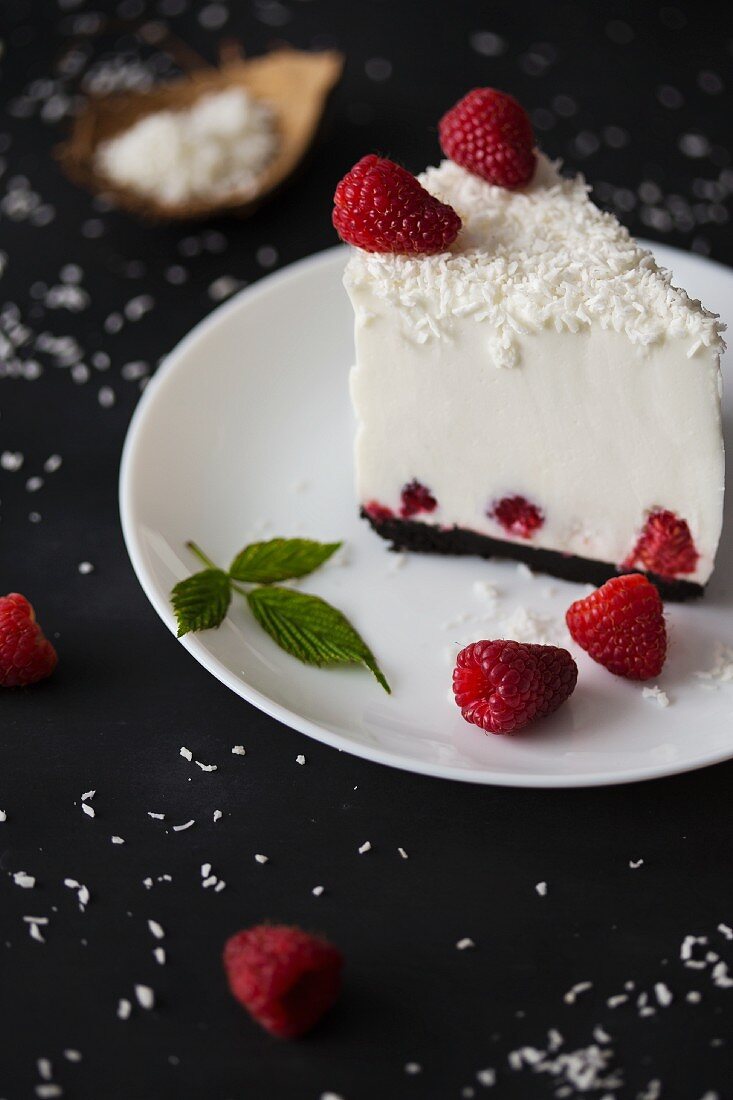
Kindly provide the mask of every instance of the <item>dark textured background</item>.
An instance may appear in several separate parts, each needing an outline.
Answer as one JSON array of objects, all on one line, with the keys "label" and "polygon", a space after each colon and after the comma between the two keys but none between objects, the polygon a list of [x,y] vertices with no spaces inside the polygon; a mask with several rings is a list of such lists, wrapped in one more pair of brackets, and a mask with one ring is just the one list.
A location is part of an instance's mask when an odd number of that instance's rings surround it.
[{"label": "dark textured background", "polygon": [[[730,800],[733,764],[651,784],[610,790],[547,792],[472,787],[422,778],[365,763],[308,741],[247,706],[199,668],[158,621],[133,576],[121,539],[115,492],[120,446],[144,375],[214,303],[207,289],[220,275],[249,282],[263,274],[261,247],[275,247],[280,266],[331,244],[330,199],[335,180],[366,150],[384,151],[416,169],[438,157],[435,120],[467,87],[488,82],[512,91],[532,110],[544,149],[589,174],[600,198],[639,233],[733,261],[730,93],[733,28],[702,3],[397,3],[279,0],[201,4],[188,0],[36,3],[2,0],[0,240],[8,265],[0,284],[0,450],[23,455],[19,470],[0,469],[0,589],[26,592],[62,655],[58,673],[46,685],[0,699],[0,940],[0,1099],[36,1096],[38,1057],[49,1058],[64,1096],[113,1100],[374,1097],[561,1097],[563,1073],[513,1071],[507,1055],[520,1046],[547,1047],[547,1029],[558,1028],[569,1052],[590,1046],[598,1024],[612,1037],[610,1063],[625,1083],[590,1095],[705,1099],[733,1097],[732,992],[680,963],[680,943],[688,933],[710,936],[710,947],[730,962],[733,951],[716,926],[733,920]],[[128,54],[116,82],[167,73],[169,62],[135,40],[126,19],[159,19],[211,61],[221,36],[238,35],[253,54],[280,38],[302,47],[338,46],[349,58],[321,143],[297,183],[249,222],[149,229],[106,209],[65,181],[52,159],[74,92],[90,71],[109,75],[112,55]],[[253,1026],[226,993],[218,956],[226,935],[267,917],[321,929],[346,952],[346,989],[337,1011],[307,1041],[279,1045]],[[48,290],[72,262],[90,299],[76,312],[49,305]],[[157,1006],[122,1023],[114,1013],[137,981],[155,987]],[[140,293],[153,295],[153,311],[111,334],[104,321]],[[640,1018],[636,998],[662,980],[674,992],[673,1004]],[[43,349],[42,332],[77,339],[63,363]],[[154,963],[148,917],[166,928],[167,966]],[[201,889],[199,866],[206,860],[229,885],[218,895]],[[44,944],[32,942],[22,916],[48,916]],[[182,744],[220,768],[203,774],[177,755]],[[93,899],[81,914],[66,877],[88,884]],[[636,984],[629,1002],[613,1010],[606,1004],[630,980]],[[22,869],[37,877],[34,890],[19,889],[9,874]],[[79,796],[94,787],[96,818],[82,815]],[[563,994],[584,979],[594,986],[568,1005]],[[493,1092],[475,1077],[489,1066],[498,1072]],[[196,827],[174,834],[166,826],[192,818]],[[52,453],[64,460],[53,474],[42,467]],[[475,939],[475,951],[455,950],[463,935]],[[83,1053],[79,1065],[63,1059],[66,1047]],[[147,891],[144,876],[172,875]],[[246,758],[230,755],[234,743],[246,745]]]}]

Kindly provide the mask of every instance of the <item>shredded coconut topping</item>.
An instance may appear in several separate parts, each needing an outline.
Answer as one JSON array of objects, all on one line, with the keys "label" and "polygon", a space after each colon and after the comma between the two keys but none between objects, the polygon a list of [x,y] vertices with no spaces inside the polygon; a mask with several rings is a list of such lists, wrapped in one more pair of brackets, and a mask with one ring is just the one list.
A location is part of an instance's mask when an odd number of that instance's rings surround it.
[{"label": "shredded coconut topping", "polygon": [[368,285],[376,296],[398,308],[405,336],[418,343],[450,335],[454,320],[470,316],[495,328],[489,350],[497,366],[512,367],[519,363],[515,336],[538,332],[544,327],[575,332],[594,324],[626,334],[632,342],[646,347],[668,336],[689,340],[691,356],[702,346],[723,349],[720,320],[671,283],[671,274],[659,268],[650,252],[640,247],[613,215],[600,210],[589,199],[584,177],[562,178],[557,164],[540,155],[536,177],[526,189],[516,192],[493,186],[448,160],[418,177],[427,190],[456,209],[464,225],[451,251],[437,255],[415,257],[354,251],[346,271],[346,286]]}]

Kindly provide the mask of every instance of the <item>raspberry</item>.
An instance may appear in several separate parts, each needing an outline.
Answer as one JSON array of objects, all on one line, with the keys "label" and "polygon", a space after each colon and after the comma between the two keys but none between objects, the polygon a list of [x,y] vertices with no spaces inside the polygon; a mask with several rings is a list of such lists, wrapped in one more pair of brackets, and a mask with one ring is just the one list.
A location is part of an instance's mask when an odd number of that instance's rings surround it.
[{"label": "raspberry", "polygon": [[294,927],[274,925],[261,925],[236,933],[225,943],[223,962],[231,992],[257,1022],[273,1035],[282,1038],[296,1038],[310,1030],[334,1003],[340,991],[343,960],[341,953],[326,941]]},{"label": "raspberry", "polygon": [[658,590],[645,576],[637,573],[613,578],[592,594],[572,604],[566,614],[566,620],[571,636],[592,658],[615,674],[633,680],[646,680],[658,676],[665,662],[667,642],[662,603]]},{"label": "raspberry", "polygon": [[522,496],[517,495],[503,498],[494,504],[488,514],[500,524],[506,532],[512,535],[526,539],[531,538],[534,532],[544,524],[544,516],[541,510]]},{"label": "raspberry", "polygon": [[640,566],[666,579],[672,579],[681,574],[695,573],[699,557],[687,522],[668,510],[655,509],[648,513],[646,523],[633,551],[623,564],[622,568],[632,569]]},{"label": "raspberry", "polygon": [[37,682],[51,675],[56,666],[58,658],[54,647],[45,637],[35,618],[34,610],[26,598],[18,593],[12,593],[0,598],[0,687],[26,686]]},{"label": "raspberry", "polygon": [[417,480],[414,480],[404,486],[401,493],[401,504],[400,515],[404,518],[408,518],[420,512],[433,512],[437,506],[437,501],[426,487]]},{"label": "raspberry", "polygon": [[376,500],[372,500],[363,505],[363,511],[372,519],[379,522],[394,518],[394,512],[388,507],[383,505]]},{"label": "raspberry", "polygon": [[483,640],[471,644],[459,652],[453,675],[453,692],[464,719],[483,728],[487,732],[498,734],[513,734],[534,719],[551,714],[571,695],[576,685],[578,671],[574,660],[566,650],[553,646],[521,643],[511,640]]},{"label": "raspberry", "polygon": [[455,239],[461,227],[461,220],[452,207],[437,200],[407,170],[387,159],[371,154],[362,158],[339,182],[334,197],[333,225],[343,240],[368,252],[433,254],[446,251]]},{"label": "raspberry", "polygon": [[512,96],[491,88],[477,88],[470,92],[442,117],[439,124],[439,137],[443,153],[456,163],[493,184],[509,189],[515,189],[530,183],[536,168],[533,130],[527,113]]}]

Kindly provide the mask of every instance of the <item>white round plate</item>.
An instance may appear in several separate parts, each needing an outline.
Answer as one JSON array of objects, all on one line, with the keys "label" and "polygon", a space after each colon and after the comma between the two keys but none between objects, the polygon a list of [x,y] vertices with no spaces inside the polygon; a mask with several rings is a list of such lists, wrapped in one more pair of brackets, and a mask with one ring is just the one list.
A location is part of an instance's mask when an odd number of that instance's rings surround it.
[{"label": "white round plate", "polygon": [[[176,631],[168,596],[173,585],[199,566],[183,544],[192,538],[223,566],[251,539],[300,535],[347,542],[344,564],[329,563],[301,584],[343,610],[372,647],[394,691],[388,697],[366,670],[307,668],[277,648],[250,616],[243,599],[236,597],[220,629],[182,638],[182,645],[221,682],[273,717],[318,740],[365,758],[431,775],[476,782],[531,787],[565,787],[629,782],[684,771],[733,757],[732,684],[712,685],[694,674],[713,665],[716,642],[733,644],[731,601],[731,522],[727,523],[717,571],[703,601],[669,606],[670,653],[659,684],[671,700],[668,709],[642,695],[642,686],[611,676],[570,642],[563,625],[564,611],[587,589],[497,561],[393,554],[358,516],[352,485],[352,423],[347,378],[353,357],[351,309],[340,281],[347,251],[341,246],[300,262],[240,293],[205,319],[172,352],[144,392],[129,429],[121,469],[121,516],[129,555],[145,592],[167,626]],[[521,608],[533,615],[549,639],[569,646],[580,666],[579,687],[559,712],[512,738],[488,736],[463,721],[450,695],[452,661],[460,645],[483,637],[518,636]],[[657,257],[691,293],[722,314],[733,299],[733,271],[693,255],[655,245]],[[501,593],[494,608],[478,593],[478,582],[494,583]],[[726,413],[731,418],[733,386],[728,387]]]}]

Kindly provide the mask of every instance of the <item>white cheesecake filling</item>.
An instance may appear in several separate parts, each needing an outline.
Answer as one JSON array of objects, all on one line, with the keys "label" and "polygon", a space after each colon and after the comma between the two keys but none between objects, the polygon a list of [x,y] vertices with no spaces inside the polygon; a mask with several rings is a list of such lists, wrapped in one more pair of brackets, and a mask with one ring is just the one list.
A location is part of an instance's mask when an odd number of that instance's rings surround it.
[{"label": "white cheesecake filling", "polygon": [[384,305],[368,323],[357,322],[357,365],[351,374],[351,390],[358,421],[356,444],[357,494],[364,506],[374,501],[400,515],[401,489],[415,478],[438,500],[436,510],[411,517],[428,523],[465,528],[500,539],[512,538],[490,514],[499,499],[520,495],[538,508],[545,519],[527,543],[617,565],[631,555],[649,510],[666,509],[686,520],[699,555],[696,571],[684,577],[703,584],[712,570],[722,522],[724,468],[720,426],[717,355],[704,349],[688,359],[686,342],[666,339],[645,350],[630,344],[625,336],[594,326],[577,334],[549,332],[520,338],[522,369],[499,371],[487,349],[486,325],[457,324],[451,337],[419,347],[405,338]]},{"label": "white cheesecake filling", "polygon": [[520,495],[539,509],[544,520],[527,544],[619,565],[631,554],[649,513],[663,508],[687,522],[699,557],[694,571],[679,576],[703,584],[712,572],[722,521],[724,465],[720,410],[721,327],[716,318],[678,289],[612,216],[601,213],[589,202],[583,180],[560,181],[553,166],[543,159],[537,179],[526,192],[511,193],[487,184],[449,162],[425,174],[422,182],[461,213],[465,225],[451,253],[421,258],[353,253],[345,280],[356,314],[356,360],[350,383],[358,423],[356,443],[357,493],[363,506],[375,502],[399,516],[402,487],[417,479],[437,501],[436,509],[410,518],[441,526],[463,528],[516,542],[490,514],[498,500]]}]

